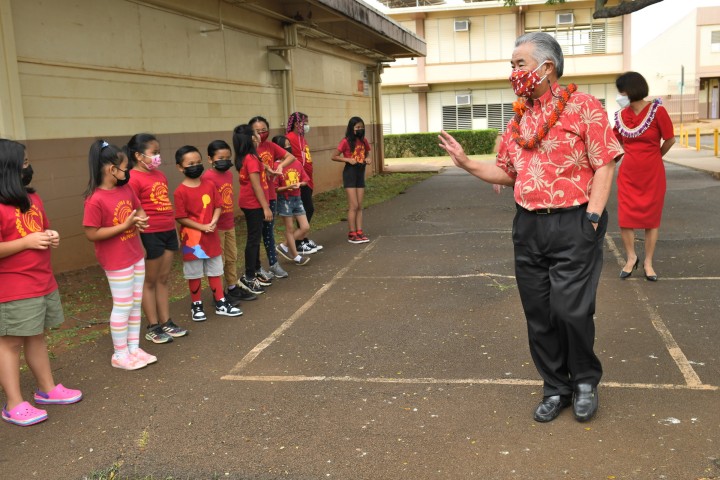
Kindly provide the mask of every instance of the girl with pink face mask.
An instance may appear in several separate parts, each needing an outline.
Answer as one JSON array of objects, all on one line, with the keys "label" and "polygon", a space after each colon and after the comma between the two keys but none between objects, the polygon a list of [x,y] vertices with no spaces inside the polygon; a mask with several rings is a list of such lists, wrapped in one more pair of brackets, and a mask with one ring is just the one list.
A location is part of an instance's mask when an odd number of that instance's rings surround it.
[{"label": "girl with pink face mask", "polygon": [[148,226],[140,235],[146,254],[145,262],[146,271],[143,289],[142,308],[148,323],[145,336],[146,340],[159,344],[172,342],[173,338],[181,337],[187,335],[187,330],[176,325],[170,317],[169,300],[169,280],[174,254],[179,248],[175,225],[174,210],[168,194],[168,183],[167,178],[160,168],[162,161],[160,154],[160,145],[155,136],[145,133],[133,135],[124,149],[133,171],[130,184],[149,218]]}]

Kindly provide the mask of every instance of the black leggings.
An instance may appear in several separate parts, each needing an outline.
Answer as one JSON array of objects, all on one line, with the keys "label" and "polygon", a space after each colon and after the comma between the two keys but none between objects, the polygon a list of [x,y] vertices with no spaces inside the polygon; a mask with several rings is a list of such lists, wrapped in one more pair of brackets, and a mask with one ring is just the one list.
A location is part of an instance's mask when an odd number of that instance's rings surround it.
[{"label": "black leggings", "polygon": [[247,227],[247,238],[244,255],[245,255],[245,272],[246,278],[251,279],[255,277],[257,264],[259,264],[260,248],[264,218],[263,208],[255,209],[249,209],[241,208],[244,214]]},{"label": "black leggings", "polygon": [[310,187],[306,186],[301,186],[301,198],[306,214],[306,218],[310,224],[314,211],[313,198],[313,191]]}]

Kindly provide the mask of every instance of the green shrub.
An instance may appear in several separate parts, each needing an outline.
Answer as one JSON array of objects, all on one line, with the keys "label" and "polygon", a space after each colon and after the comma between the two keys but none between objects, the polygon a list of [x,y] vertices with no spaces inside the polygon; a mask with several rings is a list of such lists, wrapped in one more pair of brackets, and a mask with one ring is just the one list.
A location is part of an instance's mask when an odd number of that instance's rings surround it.
[{"label": "green shrub", "polygon": [[[393,134],[384,136],[384,157],[389,158],[423,157],[440,156],[446,154],[438,145],[438,131],[429,133]],[[498,132],[494,129],[486,130],[459,130],[450,132],[463,147],[466,153],[470,155],[487,154],[493,153]]]}]

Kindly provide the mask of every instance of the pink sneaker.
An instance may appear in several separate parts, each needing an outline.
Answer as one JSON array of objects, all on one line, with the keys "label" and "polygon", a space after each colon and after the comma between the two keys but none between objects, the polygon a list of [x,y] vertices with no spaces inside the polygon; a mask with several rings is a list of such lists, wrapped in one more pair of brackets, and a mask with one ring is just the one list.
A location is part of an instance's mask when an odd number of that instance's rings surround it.
[{"label": "pink sneaker", "polygon": [[27,402],[25,401],[18,405],[10,411],[7,410],[7,404],[2,410],[2,419],[7,422],[20,426],[28,426],[36,424],[46,420],[47,418],[47,413],[45,410],[37,409]]},{"label": "pink sneaker", "polygon": [[36,390],[34,398],[36,404],[70,404],[78,402],[84,397],[80,390],[68,389],[61,384],[57,384],[54,389],[46,393]]},{"label": "pink sneaker", "polygon": [[138,348],[133,352],[129,354],[139,360],[147,365],[157,362],[157,357],[146,352],[140,348]]},{"label": "pink sneaker", "polygon": [[143,368],[148,365],[147,363],[129,354],[114,354],[112,357],[111,363],[113,367],[126,370],[135,370]]}]

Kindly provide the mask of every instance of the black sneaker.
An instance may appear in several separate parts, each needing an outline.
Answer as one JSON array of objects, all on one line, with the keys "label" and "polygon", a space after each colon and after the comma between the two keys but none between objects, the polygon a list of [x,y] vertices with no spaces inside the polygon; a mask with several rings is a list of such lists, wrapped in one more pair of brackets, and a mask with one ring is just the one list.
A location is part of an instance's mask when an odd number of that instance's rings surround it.
[{"label": "black sneaker", "polygon": [[321,245],[316,244],[313,240],[309,239],[304,243],[306,243],[312,248],[316,250],[316,252],[317,252],[323,249],[324,247]]},{"label": "black sneaker", "polygon": [[297,248],[298,253],[301,255],[306,255],[313,254],[317,252],[317,249],[313,248],[309,243],[302,242]]},{"label": "black sneaker", "polygon": [[173,339],[170,335],[163,331],[162,326],[158,324],[154,325],[148,325],[147,332],[145,336],[146,340],[159,344],[168,343],[173,341]]},{"label": "black sneaker", "polygon": [[256,278],[248,279],[244,274],[238,283],[238,286],[247,292],[252,294],[257,295],[264,293],[265,291]]},{"label": "black sneaker", "polygon": [[175,338],[184,336],[188,334],[188,331],[185,329],[176,325],[171,319],[167,319],[169,320],[161,325],[162,331],[168,335]]},{"label": "black sneaker", "polygon": [[230,303],[234,305],[242,301],[249,301],[256,300],[257,296],[255,294],[248,292],[241,288],[237,287],[236,288],[230,289],[225,292],[225,297]]},{"label": "black sneaker", "polygon": [[272,285],[272,279],[261,267],[261,269],[257,271],[255,277],[259,283],[261,287],[267,287]]},{"label": "black sneaker", "polygon": [[225,299],[216,302],[215,313],[219,315],[234,317],[241,316],[243,313],[241,309],[233,305]]},{"label": "black sneaker", "polygon": [[206,315],[204,311],[202,302],[196,302],[191,305],[191,319],[196,322],[201,322],[207,320]]}]

